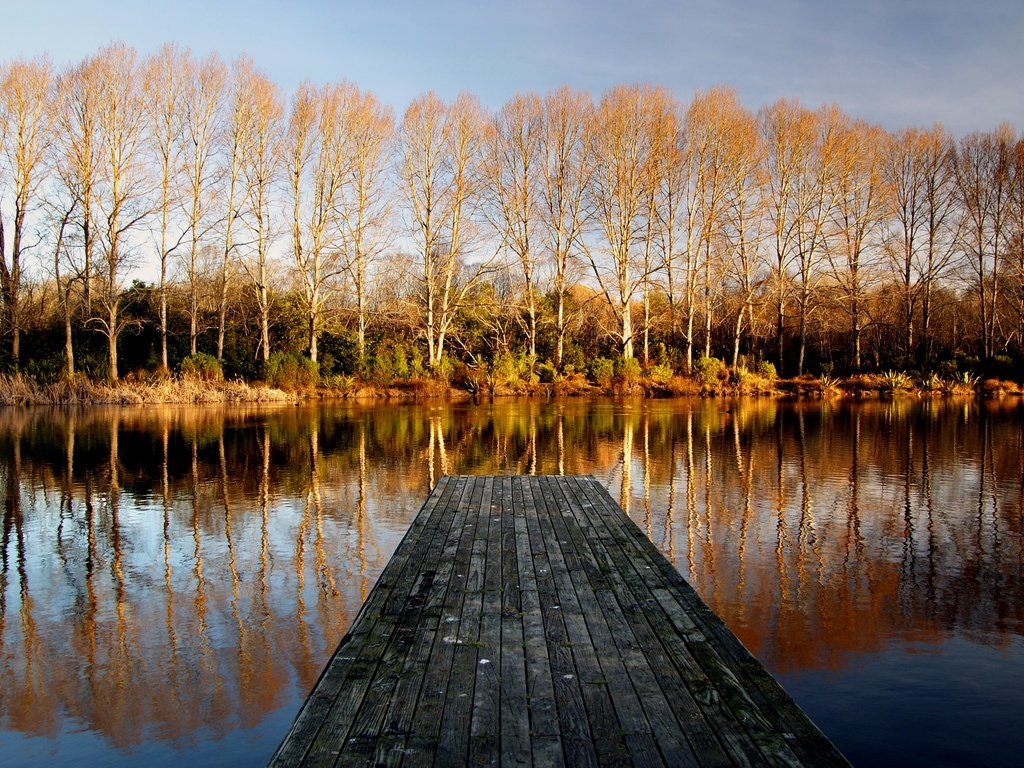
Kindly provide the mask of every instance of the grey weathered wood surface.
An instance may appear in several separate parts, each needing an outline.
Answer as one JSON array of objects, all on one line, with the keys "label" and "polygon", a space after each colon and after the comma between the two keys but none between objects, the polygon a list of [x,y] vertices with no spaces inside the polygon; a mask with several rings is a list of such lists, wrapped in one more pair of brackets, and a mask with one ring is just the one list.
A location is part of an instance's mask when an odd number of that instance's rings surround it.
[{"label": "grey weathered wood surface", "polygon": [[507,765],[511,766],[604,765],[847,765],[846,761],[592,477],[444,477],[431,493],[272,759],[272,765]]}]

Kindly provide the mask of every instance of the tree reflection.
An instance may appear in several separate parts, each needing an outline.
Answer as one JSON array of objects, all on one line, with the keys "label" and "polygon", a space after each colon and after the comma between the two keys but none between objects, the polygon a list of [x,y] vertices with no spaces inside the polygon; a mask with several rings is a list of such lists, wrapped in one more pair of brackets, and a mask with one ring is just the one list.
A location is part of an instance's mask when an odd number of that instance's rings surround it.
[{"label": "tree reflection", "polygon": [[121,749],[154,738],[187,745],[200,730],[214,735],[255,726],[280,709],[295,710],[355,615],[428,491],[442,474],[594,473],[751,650],[776,670],[834,667],[895,639],[920,640],[962,630],[995,645],[1022,629],[1021,553],[1024,546],[1024,426],[1011,405],[880,401],[839,408],[818,403],[649,401],[641,404],[578,401],[491,403],[484,407],[424,405],[374,407],[351,404],[313,408],[7,410],[0,413],[0,489],[3,499],[0,555],[0,711],[3,727],[31,734],[56,734],[67,719],[86,724]]}]

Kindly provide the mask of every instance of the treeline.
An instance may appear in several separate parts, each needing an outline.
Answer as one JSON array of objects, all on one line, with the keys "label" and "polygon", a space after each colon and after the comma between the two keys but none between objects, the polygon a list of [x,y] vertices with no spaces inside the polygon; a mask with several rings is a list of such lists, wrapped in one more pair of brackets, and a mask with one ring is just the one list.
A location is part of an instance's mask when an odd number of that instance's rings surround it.
[{"label": "treeline", "polygon": [[[510,360],[560,373],[584,369],[597,358],[633,359],[689,372],[700,357],[721,357],[735,368],[771,360],[783,374],[898,366],[920,370],[1019,358],[1024,348],[1024,139],[1009,125],[957,138],[940,126],[890,132],[829,106],[813,109],[785,99],[752,113],[725,87],[697,93],[688,101],[647,85],[614,87],[598,100],[565,87],[544,94],[518,94],[492,114],[467,92],[447,104],[431,92],[417,97],[401,116],[353,83],[300,86],[289,98],[246,57],[226,66],[215,53],[202,59],[170,43],[146,59],[119,42],[59,72],[44,58],[11,61],[0,68],[0,234],[4,365],[47,379],[83,370],[95,377],[207,364],[254,379],[290,359],[315,374],[444,375],[456,360],[479,368]],[[155,271],[154,281],[126,283],[143,263]]]}]

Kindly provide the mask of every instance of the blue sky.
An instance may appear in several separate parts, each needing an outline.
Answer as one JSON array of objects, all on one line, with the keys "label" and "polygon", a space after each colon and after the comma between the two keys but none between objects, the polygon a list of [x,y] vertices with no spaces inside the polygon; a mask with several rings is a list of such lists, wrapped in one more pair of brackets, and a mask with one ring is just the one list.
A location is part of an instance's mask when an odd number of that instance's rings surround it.
[{"label": "blue sky", "polygon": [[247,51],[264,71],[288,91],[303,79],[326,82],[348,79],[373,92],[400,112],[415,95],[433,89],[446,99],[467,88],[493,109],[518,90],[544,91],[564,83],[595,93],[622,82],[649,82],[667,86],[686,99],[697,89],[724,84],[736,87],[744,104],[755,109],[780,97],[796,97],[809,106],[835,101],[851,113],[893,128],[942,122],[957,133],[994,128],[1002,120],[1024,129],[1024,2],[1017,0],[872,0],[836,2],[829,0],[633,0],[626,2],[567,0],[514,0],[498,3],[451,0],[328,2],[321,0],[177,0],[173,2],[126,0],[31,0],[6,9],[2,58],[47,52],[59,66],[77,60],[113,40],[123,40],[147,54],[169,39],[202,54],[215,49],[228,61]]}]

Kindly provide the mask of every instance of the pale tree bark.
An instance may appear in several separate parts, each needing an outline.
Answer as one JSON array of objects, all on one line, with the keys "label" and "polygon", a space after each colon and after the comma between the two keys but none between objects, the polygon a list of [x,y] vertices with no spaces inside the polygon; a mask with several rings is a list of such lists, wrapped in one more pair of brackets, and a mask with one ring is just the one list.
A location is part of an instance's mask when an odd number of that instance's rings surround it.
[{"label": "pale tree bark", "polygon": [[797,229],[797,178],[802,169],[809,165],[813,131],[813,113],[805,109],[795,100],[780,100],[765,108],[759,113],[759,125],[766,152],[766,205],[772,262],[773,301],[776,312],[776,349],[779,375],[783,375],[785,366],[784,351],[786,312],[790,294],[791,275],[790,269],[796,253]]},{"label": "pale tree bark", "polygon": [[590,192],[596,220],[601,229],[607,262],[593,249],[588,249],[588,260],[595,276],[618,321],[622,358],[634,358],[632,302],[645,277],[637,251],[646,233],[646,211],[647,189],[652,175],[648,165],[656,160],[652,151],[655,108],[657,103],[668,98],[664,93],[648,87],[619,86],[607,92],[598,106],[593,124],[594,171]]},{"label": "pale tree bark", "polygon": [[108,379],[117,382],[117,340],[124,326],[120,311],[122,277],[130,263],[130,233],[146,216],[146,189],[142,154],[145,120],[140,74],[134,49],[122,44],[116,44],[102,50],[96,58],[98,95],[97,103],[101,156],[100,173],[104,186],[104,194],[101,201],[102,221],[101,241],[103,260],[99,301],[104,314],[93,318],[108,341]]},{"label": "pale tree bark", "polygon": [[973,270],[979,302],[980,324],[979,352],[987,359],[995,354],[1000,290],[1000,275],[1003,267],[1005,238],[1011,218],[1010,193],[1013,149],[1018,139],[1010,125],[1004,124],[992,132],[971,134],[961,139],[956,149],[953,162],[958,202],[962,212],[963,224],[958,245]]},{"label": "pale tree bark", "polygon": [[726,274],[737,296],[739,305],[733,329],[731,365],[734,371],[738,368],[741,345],[744,333],[752,329],[754,321],[754,310],[758,295],[764,283],[764,270],[766,266],[764,243],[766,177],[764,164],[765,150],[754,115],[737,105],[727,122],[726,134],[731,145],[725,155],[734,158],[724,182],[726,186],[723,209],[723,240],[727,247]]},{"label": "pale tree bark", "polygon": [[250,104],[248,86],[256,68],[250,58],[242,56],[233,66],[230,94],[231,105],[225,117],[225,129],[222,135],[223,146],[221,151],[226,161],[223,171],[224,231],[219,277],[217,350],[216,354],[219,361],[223,361],[229,305],[229,292],[234,270],[233,266],[238,244],[236,240],[236,223],[243,213],[245,204],[249,197],[248,176],[243,173],[245,154],[253,127],[254,117]]},{"label": "pale tree bark", "polygon": [[215,53],[200,61],[187,60],[185,70],[185,88],[182,103],[181,157],[183,162],[183,180],[189,245],[187,266],[190,354],[197,354],[201,312],[200,289],[201,281],[199,256],[204,240],[214,226],[212,211],[214,207],[218,177],[217,158],[218,143],[223,129],[222,105],[227,75],[225,65]]},{"label": "pale tree bark", "polygon": [[56,121],[58,145],[58,166],[62,180],[71,195],[80,202],[80,209],[83,253],[82,308],[85,320],[92,316],[92,285],[94,277],[94,254],[97,236],[95,222],[101,154],[98,120],[98,57],[90,57],[77,66],[65,71],[58,80]]},{"label": "pale tree bark", "polygon": [[692,172],[692,198],[695,205],[696,245],[702,276],[701,286],[704,327],[704,357],[710,357],[713,321],[724,269],[724,257],[714,246],[721,242],[727,191],[743,167],[743,148],[733,141],[732,130],[743,111],[733,90],[717,88],[706,92],[698,92],[688,107],[685,118],[685,131]]},{"label": "pale tree bark", "polygon": [[293,99],[286,142],[286,152],[292,208],[292,241],[295,270],[301,289],[302,307],[307,320],[309,358],[316,363],[318,354],[317,344],[327,283],[340,272],[339,219],[337,211],[344,179],[350,172],[342,147],[344,140],[343,104],[346,97],[345,86],[329,86],[317,90],[305,82],[298,89]]},{"label": "pale tree bark", "polygon": [[537,333],[536,273],[539,266],[539,255],[535,246],[538,221],[542,141],[543,107],[541,99],[534,94],[519,94],[508,101],[495,117],[486,147],[486,167],[493,224],[503,243],[519,263],[523,280],[523,297],[527,319],[527,343],[531,362],[537,358]]},{"label": "pale tree bark", "polygon": [[[948,270],[954,255],[956,243],[955,197],[951,162],[952,138],[942,126],[937,125],[930,129],[907,129],[889,138],[884,155],[884,176],[887,195],[887,229],[884,239],[884,249],[890,265],[890,274],[895,277],[901,293],[903,346],[906,357],[926,361],[930,358],[931,337],[930,333],[931,297],[935,286]],[[921,313],[919,330],[914,329],[919,307]]]},{"label": "pale tree bark", "polygon": [[9,181],[4,187],[9,187],[12,197],[13,223],[12,240],[9,260],[4,241],[2,214],[0,211],[0,288],[5,306],[8,329],[11,335],[11,353],[14,366],[18,367],[20,360],[21,300],[25,247],[25,231],[27,215],[40,202],[39,193],[53,139],[52,122],[54,111],[54,77],[51,63],[45,57],[29,61],[16,60],[0,68],[0,146]]},{"label": "pale tree bark", "polygon": [[544,243],[554,262],[553,288],[556,302],[555,313],[556,345],[554,363],[560,370],[563,366],[568,319],[566,308],[566,300],[572,277],[572,255],[578,250],[588,218],[586,196],[592,173],[592,133],[588,126],[593,117],[593,106],[588,94],[564,87],[547,94],[543,101],[541,144],[542,160],[539,214]]},{"label": "pale tree bark", "polygon": [[174,43],[167,43],[145,62],[142,77],[150,141],[157,168],[159,188],[160,233],[159,258],[160,269],[158,289],[159,297],[159,324],[161,348],[161,366],[168,369],[167,332],[167,286],[169,261],[174,249],[180,245],[182,237],[173,238],[170,232],[171,218],[178,202],[177,175],[180,169],[179,157],[182,126],[182,110],[188,54],[181,51]]},{"label": "pale tree bark", "polygon": [[366,357],[366,336],[370,313],[369,304],[372,271],[386,244],[392,199],[389,193],[388,170],[395,139],[394,114],[371,93],[346,84],[342,106],[342,120],[341,151],[344,159],[342,164],[349,169],[342,186],[339,207],[342,243],[344,251],[343,265],[349,276],[355,293],[357,342],[357,352],[361,361]]},{"label": "pale tree bark", "polygon": [[241,169],[246,195],[245,217],[253,239],[254,252],[243,264],[249,276],[256,301],[260,319],[260,353],[264,365],[269,362],[270,352],[271,269],[270,258],[270,246],[272,238],[272,191],[280,171],[280,151],[283,129],[283,105],[278,87],[265,76],[243,62],[238,85],[244,119],[249,127],[241,151]]},{"label": "pale tree bark", "polygon": [[803,375],[806,354],[808,326],[816,287],[821,274],[820,266],[828,244],[827,223],[833,212],[839,193],[835,178],[839,171],[840,147],[840,130],[845,118],[837,106],[829,106],[812,113],[806,159],[810,161],[802,164],[795,177],[795,207],[792,214],[795,231],[794,243],[797,267],[797,302],[799,313],[799,342],[797,374]]},{"label": "pale tree bark", "polygon": [[852,347],[852,368],[859,372],[862,362],[862,336],[865,319],[865,306],[868,296],[878,279],[875,247],[884,212],[883,204],[885,199],[882,156],[886,136],[880,128],[858,121],[845,123],[838,132],[836,147],[835,202],[831,225],[834,232],[826,252],[838,292],[840,307],[849,316]]},{"label": "pale tree bark", "polygon": [[470,268],[466,262],[476,243],[477,233],[473,218],[480,203],[481,179],[480,162],[486,124],[480,104],[469,94],[461,94],[449,107],[431,92],[415,99],[405,112],[401,127],[402,148],[399,173],[419,255],[419,303],[422,311],[430,368],[436,372],[443,358],[445,340],[451,330],[457,313],[471,287],[490,269],[494,258],[483,258]]}]

